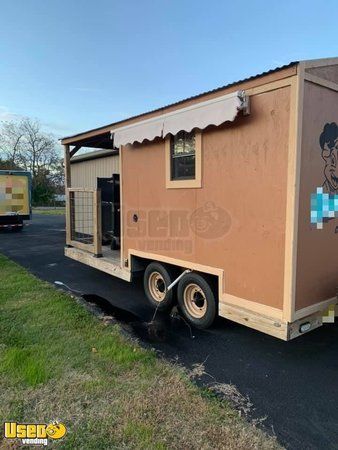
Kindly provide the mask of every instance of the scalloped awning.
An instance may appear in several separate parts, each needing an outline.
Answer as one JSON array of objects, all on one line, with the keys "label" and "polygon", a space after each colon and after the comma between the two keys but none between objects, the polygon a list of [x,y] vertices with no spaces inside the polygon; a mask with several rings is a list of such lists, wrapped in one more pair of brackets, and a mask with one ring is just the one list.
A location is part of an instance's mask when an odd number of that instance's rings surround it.
[{"label": "scalloped awning", "polygon": [[151,141],[157,137],[163,138],[169,134],[174,135],[183,130],[189,132],[194,128],[203,129],[210,125],[220,125],[225,122],[230,121],[234,121],[241,109],[248,114],[248,101],[243,90],[232,93],[202,102],[161,115],[154,118],[148,119],[129,125],[112,130],[114,142],[114,146],[118,147],[136,142],[141,143],[146,140]]}]

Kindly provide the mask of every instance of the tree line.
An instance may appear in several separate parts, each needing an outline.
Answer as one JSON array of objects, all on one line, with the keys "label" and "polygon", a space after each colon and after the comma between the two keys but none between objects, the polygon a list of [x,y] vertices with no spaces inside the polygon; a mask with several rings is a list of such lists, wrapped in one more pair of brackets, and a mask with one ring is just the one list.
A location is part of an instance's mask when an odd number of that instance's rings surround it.
[{"label": "tree line", "polygon": [[33,205],[50,205],[54,203],[55,195],[64,193],[63,161],[57,140],[54,135],[42,131],[40,122],[27,117],[20,120],[16,121],[8,121],[0,123],[0,170],[22,170],[29,171],[32,175],[32,201]]}]

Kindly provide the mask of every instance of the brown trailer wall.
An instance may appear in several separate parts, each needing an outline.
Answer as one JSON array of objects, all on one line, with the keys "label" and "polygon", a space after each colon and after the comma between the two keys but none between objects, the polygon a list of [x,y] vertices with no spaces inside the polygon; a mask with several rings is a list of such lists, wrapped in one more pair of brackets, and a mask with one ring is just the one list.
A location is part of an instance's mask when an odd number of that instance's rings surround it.
[{"label": "brown trailer wall", "polygon": [[[310,194],[316,192],[316,188],[322,186],[325,180],[324,171],[325,164],[319,142],[320,136],[326,123],[336,122],[338,125],[338,92],[326,88],[305,80],[301,158],[301,169],[299,203],[299,220],[296,279],[296,311],[334,297],[338,286],[338,236],[335,232],[338,222],[337,218],[323,224],[323,229],[316,229],[310,225]],[[326,71],[332,75],[332,71]]]},{"label": "brown trailer wall", "polygon": [[[124,234],[123,257],[128,258],[128,250],[133,249],[196,263],[224,270],[224,293],[236,300],[245,299],[279,309],[283,308],[284,258],[287,176],[287,159],[289,132],[290,86],[251,96],[251,115],[239,118],[232,124],[210,129],[202,133],[202,189],[166,189],[165,164],[165,146],[163,141],[122,148],[122,164],[123,170],[122,185]],[[214,212],[208,213],[209,202],[221,209],[225,233],[217,237],[220,231],[217,219],[210,232],[206,230],[205,224],[213,223]],[[187,224],[190,231],[186,232],[184,219],[180,237],[168,224],[169,214],[173,222],[180,214],[193,220],[193,226]],[[140,217],[136,224],[132,221],[133,213]],[[172,248],[181,244],[183,248]],[[191,231],[195,225],[196,232]],[[167,245],[165,249],[160,246]]]}]

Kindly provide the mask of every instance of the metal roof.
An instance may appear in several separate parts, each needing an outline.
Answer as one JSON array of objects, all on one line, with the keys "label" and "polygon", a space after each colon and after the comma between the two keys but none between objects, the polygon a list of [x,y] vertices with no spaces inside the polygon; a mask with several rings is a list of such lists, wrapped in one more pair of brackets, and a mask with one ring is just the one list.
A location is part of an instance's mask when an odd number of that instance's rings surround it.
[{"label": "metal roof", "polygon": [[217,88],[201,93],[158,108],[133,116],[111,123],[103,126],[72,135],[64,137],[63,139],[68,139],[77,137],[87,132],[99,131],[108,127],[112,127],[116,125],[124,122],[128,120],[135,119],[142,116],[153,113],[161,111],[169,107],[179,105],[187,101],[193,100],[206,95],[210,94],[215,93],[222,90],[239,84],[245,82],[280,71],[281,70],[287,69],[298,64],[300,61],[294,61],[289,63],[249,77],[235,81]]},{"label": "metal roof", "polygon": [[88,161],[100,158],[115,156],[119,154],[118,150],[106,149],[102,149],[104,150],[98,150],[74,156],[71,160],[70,159],[71,164],[77,163],[85,161]]}]

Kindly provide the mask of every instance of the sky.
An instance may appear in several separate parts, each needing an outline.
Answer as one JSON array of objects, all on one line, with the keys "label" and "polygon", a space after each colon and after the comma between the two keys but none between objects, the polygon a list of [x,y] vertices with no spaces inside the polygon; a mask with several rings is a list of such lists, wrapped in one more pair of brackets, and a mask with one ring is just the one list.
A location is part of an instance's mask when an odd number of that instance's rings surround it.
[{"label": "sky", "polygon": [[191,96],[296,60],[338,56],[338,1],[287,0],[275,1],[155,0],[0,0],[0,120],[13,120],[26,116],[38,119],[46,131],[54,133],[58,138],[114,122]]}]

